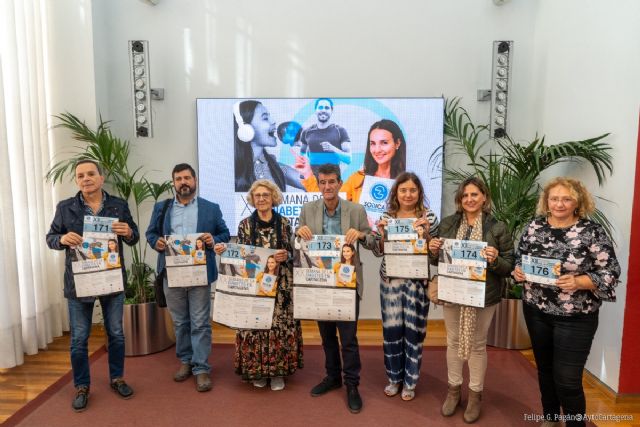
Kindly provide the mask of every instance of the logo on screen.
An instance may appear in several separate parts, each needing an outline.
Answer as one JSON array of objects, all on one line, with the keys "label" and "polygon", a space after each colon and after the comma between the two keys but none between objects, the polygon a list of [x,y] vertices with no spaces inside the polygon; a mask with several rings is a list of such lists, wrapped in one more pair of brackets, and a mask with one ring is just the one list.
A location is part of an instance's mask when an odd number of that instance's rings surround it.
[{"label": "logo on screen", "polygon": [[377,201],[387,200],[389,190],[386,186],[380,183],[377,183],[371,187],[370,194],[373,199]]}]

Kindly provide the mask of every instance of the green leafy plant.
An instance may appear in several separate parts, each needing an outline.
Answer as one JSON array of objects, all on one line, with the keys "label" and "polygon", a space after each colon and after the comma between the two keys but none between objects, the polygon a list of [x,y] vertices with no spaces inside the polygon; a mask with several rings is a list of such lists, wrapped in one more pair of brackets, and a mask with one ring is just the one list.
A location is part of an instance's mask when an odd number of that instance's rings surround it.
[{"label": "green leafy plant", "polygon": [[[532,141],[520,144],[507,136],[500,138],[491,138],[488,125],[475,125],[468,113],[460,104],[460,98],[448,99],[445,105],[444,143],[443,150],[432,155],[430,161],[443,166],[445,180],[457,185],[470,176],[478,176],[488,186],[493,202],[492,214],[499,220],[505,223],[512,238],[516,242],[525,227],[535,215],[538,199],[542,186],[540,179],[542,173],[555,165],[568,162],[587,164],[594,170],[600,186],[612,171],[611,146],[602,140],[607,137],[608,133],[584,140],[563,142],[551,145],[545,143],[545,137],[536,135]],[[467,162],[463,168],[448,168],[443,160],[445,151],[447,156],[463,156]],[[603,225],[606,231],[611,235],[612,225],[601,211],[597,210],[592,216],[593,220]],[[523,288],[512,282],[507,287],[507,297],[519,298]]]},{"label": "green leafy plant", "polygon": [[[130,142],[113,136],[108,123],[100,117],[98,126],[94,131],[75,115],[67,113],[54,116],[59,122],[56,127],[68,129],[75,140],[84,143],[73,147],[71,152],[65,154],[65,159],[54,163],[45,176],[52,183],[62,182],[65,177],[73,179],[76,162],[83,160],[94,160],[102,166],[105,178],[105,186],[120,197],[128,201],[137,224],[140,224],[140,209],[143,203],[150,201],[157,202],[161,195],[172,192],[172,184],[169,180],[159,183],[152,182],[146,179],[142,167],[138,167],[132,170],[129,164]],[[153,268],[145,263],[147,247],[145,239],[141,237],[140,241],[130,249],[132,262],[128,270],[128,281],[126,289],[126,303],[143,303],[155,301],[154,289],[152,285],[156,274]]]}]

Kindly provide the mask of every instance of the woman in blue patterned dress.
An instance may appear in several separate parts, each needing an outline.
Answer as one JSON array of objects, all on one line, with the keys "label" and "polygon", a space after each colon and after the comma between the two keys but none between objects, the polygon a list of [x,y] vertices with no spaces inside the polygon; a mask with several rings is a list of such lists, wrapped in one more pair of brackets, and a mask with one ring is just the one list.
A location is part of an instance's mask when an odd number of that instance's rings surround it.
[{"label": "woman in blue patterned dress", "polygon": [[[524,282],[524,313],[538,370],[539,385],[546,426],[559,426],[562,418],[566,421],[566,426],[585,426],[586,403],[582,385],[583,371],[598,324],[598,311],[603,301],[615,301],[615,287],[621,272],[612,244],[603,227],[587,218],[595,209],[592,197],[580,181],[569,178],[560,177],[552,180],[544,188],[538,203],[538,217],[531,222],[523,233],[517,250],[514,276],[517,281]],[[560,267],[555,284],[546,285],[529,280],[537,278],[523,272],[522,255],[558,260]],[[560,416],[561,407],[565,417]]]},{"label": "woman in blue patterned dress", "polygon": [[[383,391],[389,397],[397,395],[402,387],[402,399],[407,401],[415,398],[415,387],[419,377],[422,355],[423,342],[426,335],[426,324],[429,307],[427,295],[427,280],[423,279],[391,278],[387,276],[385,259],[383,258],[380,271],[381,280],[380,287],[381,306],[383,325],[383,339],[384,361],[389,382]],[[384,237],[384,228],[390,218],[417,218],[413,225],[417,230],[420,226],[433,235],[437,234],[438,220],[435,214],[425,206],[425,199],[423,187],[418,176],[410,172],[403,172],[397,178],[390,192],[387,204],[387,211],[382,216],[377,225],[380,235]],[[380,245],[373,250],[376,256],[384,256],[384,241],[380,238]]]}]

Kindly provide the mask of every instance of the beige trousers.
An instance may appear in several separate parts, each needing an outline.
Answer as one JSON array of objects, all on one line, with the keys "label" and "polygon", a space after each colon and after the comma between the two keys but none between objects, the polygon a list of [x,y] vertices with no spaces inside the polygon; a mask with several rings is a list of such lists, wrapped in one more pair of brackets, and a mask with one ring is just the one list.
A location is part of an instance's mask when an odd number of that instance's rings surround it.
[{"label": "beige trousers", "polygon": [[[469,383],[469,388],[476,392],[482,392],[487,364],[487,360],[486,343],[488,330],[497,307],[497,304],[485,308],[477,309],[475,334],[471,346],[470,356],[468,362],[470,376]],[[449,384],[454,386],[463,384],[463,370],[464,360],[458,357],[459,335],[460,305],[448,304],[444,306],[444,318],[447,337],[447,357],[448,379]]]}]

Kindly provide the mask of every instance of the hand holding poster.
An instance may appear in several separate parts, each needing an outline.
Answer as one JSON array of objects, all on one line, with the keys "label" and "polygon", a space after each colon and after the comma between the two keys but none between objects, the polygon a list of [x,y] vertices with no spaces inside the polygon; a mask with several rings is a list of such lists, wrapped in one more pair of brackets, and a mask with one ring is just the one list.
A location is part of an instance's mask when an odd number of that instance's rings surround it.
[{"label": "hand holding poster", "polygon": [[555,285],[557,280],[561,273],[561,261],[556,259],[551,259],[538,257],[527,255],[522,255],[522,270],[525,275],[527,281],[548,285]]},{"label": "hand holding poster", "polygon": [[277,282],[280,266],[275,259],[276,250],[248,245],[234,244],[226,244],[226,248],[220,258],[220,273],[217,280],[212,317],[213,321],[238,329],[271,329],[273,314],[277,289]]},{"label": "hand holding poster", "polygon": [[295,242],[294,253],[294,318],[299,319],[330,320],[355,320],[356,277],[355,266],[358,261],[358,254],[354,245],[344,243],[344,235],[314,235],[310,242],[298,237]]},{"label": "hand holding poster", "polygon": [[388,277],[403,278],[429,278],[429,262],[427,254],[427,247],[426,232],[425,227],[421,225],[414,227],[416,218],[405,218],[397,219],[389,218],[385,230],[385,237],[384,246],[386,273]]},{"label": "hand holding poster", "polygon": [[167,279],[169,287],[180,287],[205,286],[208,284],[206,263],[205,244],[200,234],[188,234],[186,235],[171,235],[165,236],[167,243],[165,250],[165,256],[167,271]]},{"label": "hand holding poster", "polygon": [[124,291],[117,235],[111,230],[111,225],[119,219],[115,218],[91,216],[87,215],[84,219],[83,230],[83,242],[80,247],[73,248],[72,257],[72,265],[77,297],[84,297],[104,295]]},{"label": "hand holding poster", "polygon": [[438,269],[439,278],[438,283],[438,299],[467,306],[484,307],[484,303],[486,280],[486,260],[484,256],[484,248],[488,246],[486,242],[452,239],[445,239],[440,254]]}]

